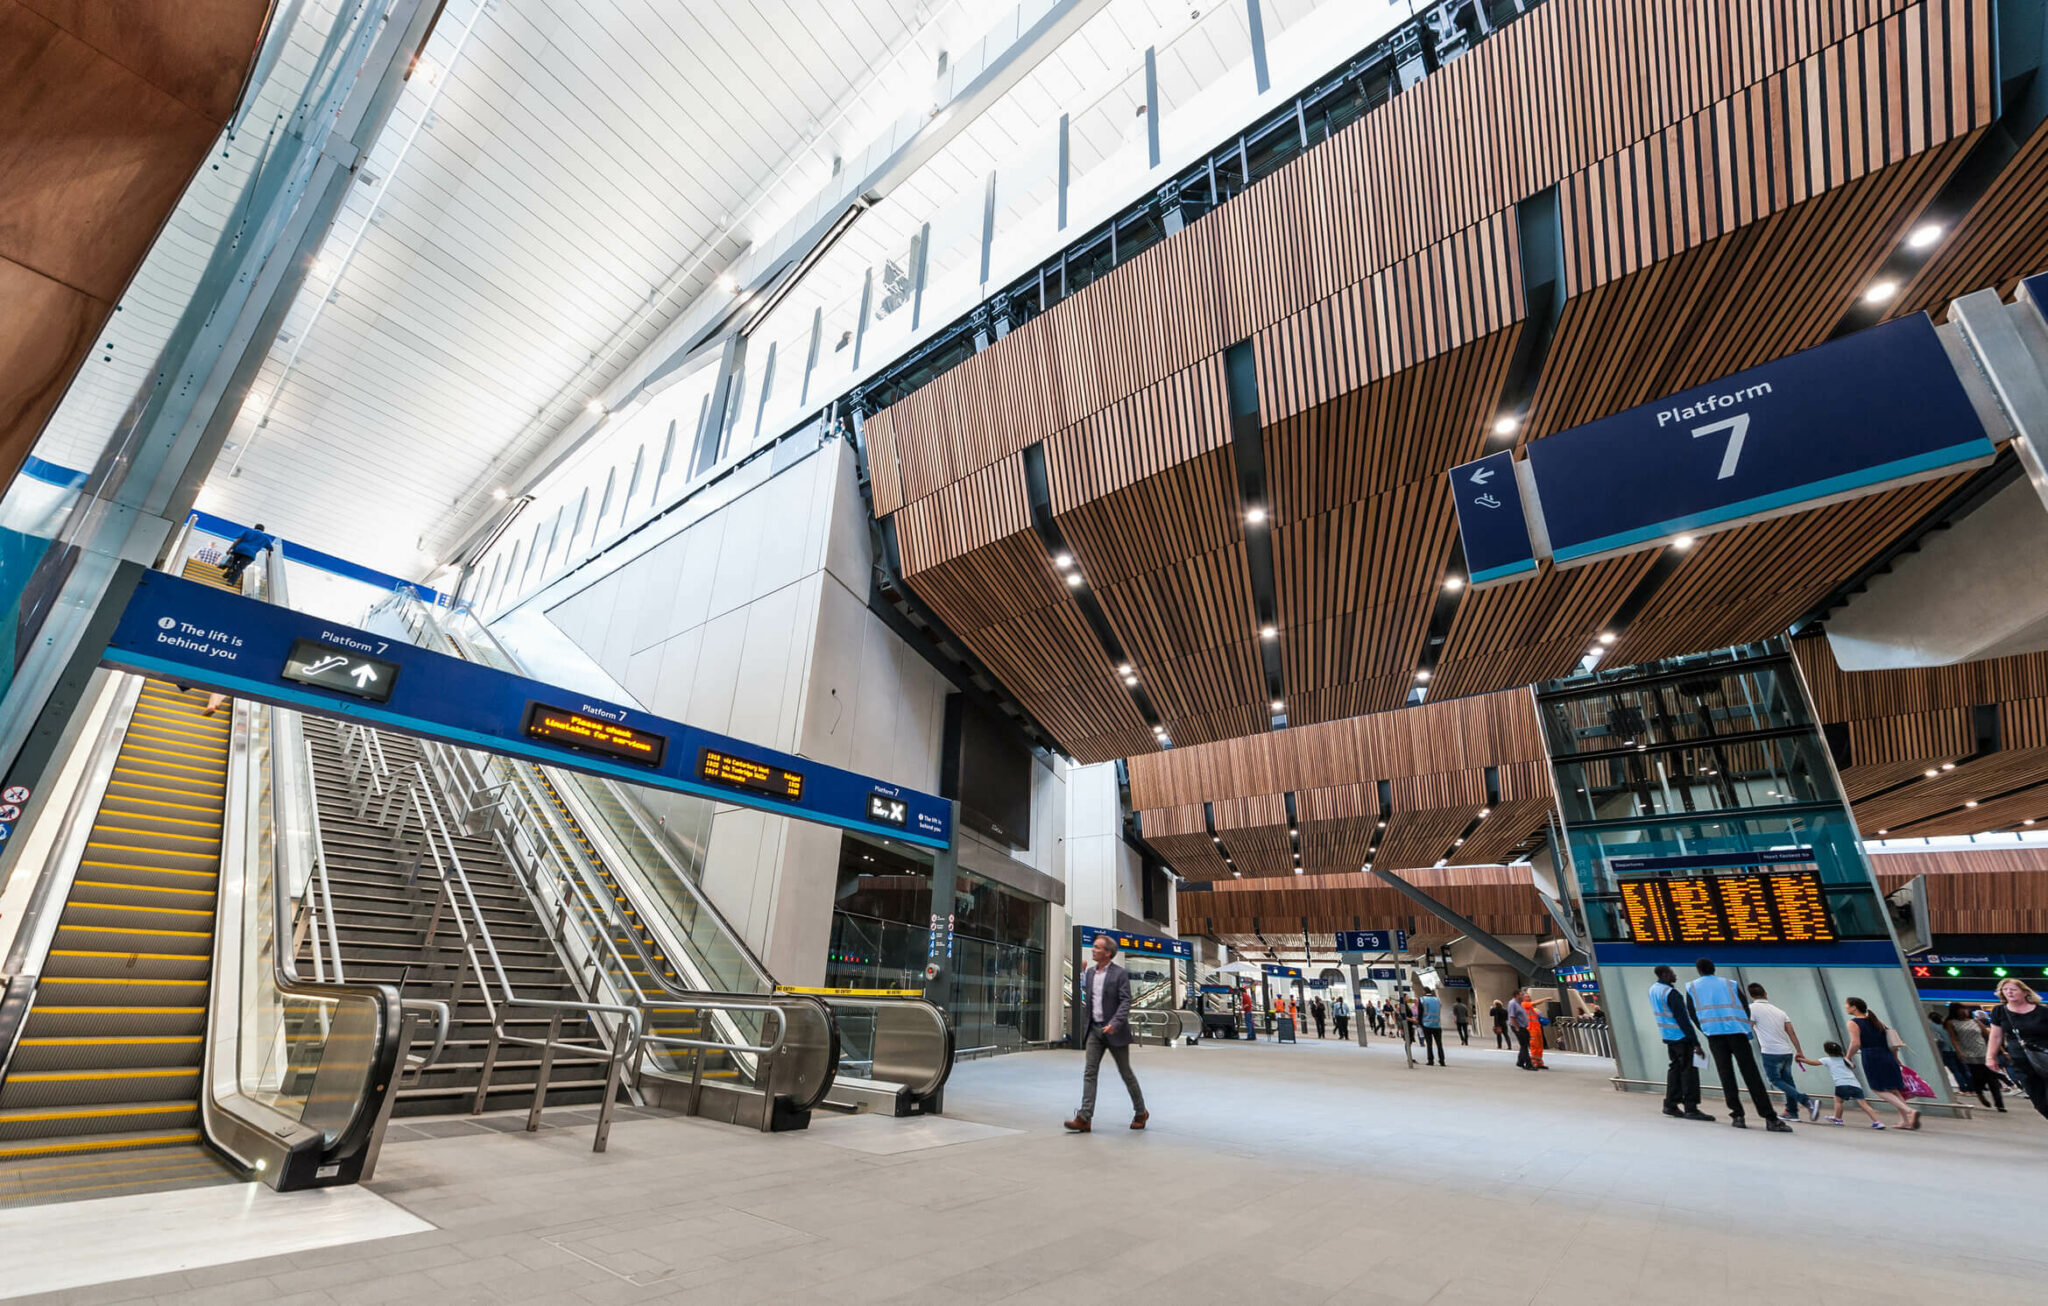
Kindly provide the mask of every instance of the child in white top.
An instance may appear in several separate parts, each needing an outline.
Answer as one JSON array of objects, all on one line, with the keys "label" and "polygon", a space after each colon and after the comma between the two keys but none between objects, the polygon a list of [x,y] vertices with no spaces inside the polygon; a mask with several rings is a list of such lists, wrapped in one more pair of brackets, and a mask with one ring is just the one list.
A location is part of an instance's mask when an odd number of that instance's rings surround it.
[{"label": "child in white top", "polygon": [[1838,1126],[1843,1125],[1843,1103],[1854,1101],[1869,1118],[1873,1129],[1882,1130],[1886,1128],[1870,1104],[1854,1069],[1847,1060],[1844,1048],[1837,1042],[1829,1041],[1824,1044],[1824,1056],[1821,1063],[1829,1072],[1834,1084],[1834,1113],[1824,1123]]}]

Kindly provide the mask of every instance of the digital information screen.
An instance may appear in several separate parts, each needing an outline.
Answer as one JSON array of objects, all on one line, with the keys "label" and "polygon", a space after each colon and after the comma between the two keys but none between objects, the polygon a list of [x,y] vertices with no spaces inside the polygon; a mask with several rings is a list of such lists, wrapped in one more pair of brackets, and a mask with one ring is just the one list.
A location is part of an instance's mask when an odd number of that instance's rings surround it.
[{"label": "digital information screen", "polygon": [[803,774],[709,748],[700,751],[698,775],[701,779],[791,802],[801,802],[804,785]]},{"label": "digital information screen", "polygon": [[1681,878],[1625,878],[1617,882],[1635,943],[1806,943],[1838,941],[1818,872],[1806,871]]},{"label": "digital information screen", "polygon": [[906,827],[908,818],[908,805],[906,801],[877,791],[870,794],[867,806],[867,818],[872,822],[892,826],[899,829]]},{"label": "digital information screen", "polygon": [[668,741],[666,736],[638,729],[580,712],[529,701],[523,727],[525,735],[538,740],[596,753],[650,767],[659,767],[665,758]]},{"label": "digital information screen", "polygon": [[294,642],[281,675],[284,679],[380,703],[389,701],[400,669],[397,663],[319,641],[301,638]]}]

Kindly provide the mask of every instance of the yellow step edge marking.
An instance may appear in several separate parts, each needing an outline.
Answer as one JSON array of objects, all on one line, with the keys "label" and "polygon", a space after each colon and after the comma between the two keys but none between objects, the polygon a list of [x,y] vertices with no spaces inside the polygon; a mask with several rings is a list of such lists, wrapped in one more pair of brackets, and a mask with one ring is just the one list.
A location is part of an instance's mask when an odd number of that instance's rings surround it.
[{"label": "yellow step edge marking", "polygon": [[184,851],[168,849],[155,849],[141,846],[121,844],[98,840],[89,840],[86,846],[135,852],[155,856],[213,857],[217,860],[219,854],[196,851]]},{"label": "yellow step edge marking", "polygon": [[0,1145],[0,1157],[129,1149],[184,1143],[197,1143],[200,1136],[196,1130],[177,1134],[146,1136],[131,1138],[62,1143],[42,1142],[14,1146]]},{"label": "yellow step edge marking", "polygon": [[205,718],[202,713],[194,715],[162,713],[139,707],[131,718],[131,723],[140,722],[140,726],[131,725],[130,737],[136,737],[139,730],[158,731],[218,742],[225,748],[228,734],[219,718]]},{"label": "yellow step edge marking", "polygon": [[19,1047],[111,1047],[201,1043],[202,1035],[183,1036],[44,1037],[19,1039]]},{"label": "yellow step edge marking", "polygon": [[195,1102],[145,1106],[123,1106],[79,1109],[57,1112],[0,1112],[0,1124],[151,1115],[196,1111],[199,1105]]},{"label": "yellow step edge marking", "polygon": [[[121,1173],[106,1169],[107,1160],[56,1161],[39,1165],[24,1165],[12,1168],[7,1172],[12,1176],[51,1175],[61,1171],[74,1171],[98,1169],[100,1174]],[[180,1164],[188,1164],[196,1158],[165,1157],[164,1160]],[[79,1175],[74,1173],[73,1178],[89,1178],[94,1176],[89,1174]]]},{"label": "yellow step edge marking", "polygon": [[186,985],[205,986],[209,981],[202,979],[159,979],[56,976],[43,975],[39,978],[38,985],[63,984],[106,985],[136,985],[141,986],[164,985]]},{"label": "yellow step edge marking", "polygon": [[123,748],[132,747],[138,751],[159,753],[167,756],[209,758],[216,756],[224,758],[228,750],[224,739],[217,750],[210,745],[201,746],[201,742],[182,738],[156,727],[141,726],[130,729],[129,744]]},{"label": "yellow step edge marking", "polygon": [[174,894],[213,897],[215,891],[206,889],[191,889],[167,886],[128,884],[90,880],[75,880],[74,887],[86,887],[130,891]]},{"label": "yellow step edge marking", "polygon": [[202,1014],[207,1009],[202,1006],[158,1006],[122,1005],[100,1006],[43,1005],[34,1008],[32,1014],[68,1014],[72,1015],[91,1014]]},{"label": "yellow step edge marking", "polygon": [[78,1072],[21,1072],[9,1076],[8,1083],[81,1082],[103,1080],[153,1078],[172,1076],[195,1076],[201,1073],[201,1066],[154,1069],[109,1070]]},{"label": "yellow step edge marking", "polygon": [[[120,835],[132,835],[150,838],[173,839],[218,845],[221,841],[220,834],[208,835],[190,834],[177,831],[164,831],[109,825],[110,814],[103,810],[100,819],[95,826],[96,832]],[[167,819],[150,817],[143,814],[122,814],[123,819]]]},{"label": "yellow step edge marking", "polygon": [[[150,813],[126,811],[126,803],[119,814],[127,819],[136,819],[189,826],[218,831],[224,828],[224,820],[201,820],[188,817],[184,818]],[[153,800],[128,800],[138,802],[147,802],[157,806]],[[103,807],[101,816],[110,815]],[[189,810],[208,810],[203,808],[189,808]],[[187,806],[175,804],[161,804],[171,806]]]},{"label": "yellow step edge marking", "polygon": [[177,868],[139,866],[133,863],[91,860],[81,859],[80,867],[87,866],[134,871],[145,871],[152,874],[172,875],[205,878],[217,880],[219,876],[219,871],[212,871]]},{"label": "yellow step edge marking", "polygon": [[203,1161],[186,1161],[179,1167],[154,1167],[146,1171],[135,1172],[124,1179],[106,1183],[50,1188],[39,1188],[32,1190],[32,1197],[38,1201],[46,1201],[52,1198],[113,1189],[134,1188],[140,1185],[206,1178],[211,1175],[222,1175],[226,1173],[222,1168]]},{"label": "yellow step edge marking", "polygon": [[[171,807],[180,809],[213,813],[217,815],[222,812],[222,807],[211,807],[199,804],[175,802],[165,800],[141,798],[129,795],[122,795],[123,802],[130,804],[138,803],[153,806]],[[217,826],[221,822],[214,822]]]},{"label": "yellow step edge marking", "polygon": [[[173,763],[151,761],[151,765],[181,770],[195,771],[203,777],[208,776],[217,778],[224,775],[225,768],[210,768],[189,766]],[[117,765],[114,769],[115,774],[141,775],[154,779],[178,779],[181,777],[161,775],[133,767],[125,767]],[[183,792],[161,786],[143,785],[138,784],[139,787],[165,792]]]},{"label": "yellow step edge marking", "polygon": [[196,916],[210,916],[214,914],[212,909],[177,908],[148,905],[137,905],[119,904],[80,900],[74,898],[66,905],[70,907],[89,908],[103,910]]},{"label": "yellow step edge marking", "polygon": [[[92,931],[113,934],[172,937],[211,938],[211,932],[150,929],[105,926],[86,924],[68,924],[60,922],[59,931],[69,930]],[[130,954],[105,954],[126,956]],[[186,958],[181,955],[179,959],[197,959]]]},{"label": "yellow step edge marking", "polygon": [[[48,955],[62,957],[143,960],[161,960],[183,962],[210,962],[212,954],[163,954],[143,952],[120,952],[89,950],[72,950],[52,949]],[[105,931],[117,933],[179,933],[177,932],[112,930]],[[85,979],[92,977],[75,977]]]}]

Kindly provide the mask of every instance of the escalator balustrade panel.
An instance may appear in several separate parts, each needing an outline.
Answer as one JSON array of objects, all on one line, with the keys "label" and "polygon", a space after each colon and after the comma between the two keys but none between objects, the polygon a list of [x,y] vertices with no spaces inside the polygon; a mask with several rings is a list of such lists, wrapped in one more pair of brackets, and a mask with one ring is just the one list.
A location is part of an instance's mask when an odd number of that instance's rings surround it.
[{"label": "escalator balustrade panel", "polygon": [[[228,761],[228,705],[207,713],[207,694],[151,678],[143,685],[0,1091],[0,1204],[228,1180],[234,1177],[201,1146],[200,1099]],[[185,577],[218,584],[218,570],[191,562]]]}]

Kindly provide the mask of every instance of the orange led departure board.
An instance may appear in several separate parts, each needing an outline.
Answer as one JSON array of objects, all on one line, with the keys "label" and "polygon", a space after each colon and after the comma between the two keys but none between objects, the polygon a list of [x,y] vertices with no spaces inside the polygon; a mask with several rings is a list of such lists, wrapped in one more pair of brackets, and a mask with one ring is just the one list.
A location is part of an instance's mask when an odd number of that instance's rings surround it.
[{"label": "orange led departure board", "polygon": [[699,778],[791,802],[801,801],[804,787],[803,774],[713,749],[703,749],[700,754],[698,772]]},{"label": "orange led departure board", "polygon": [[530,702],[525,716],[524,733],[529,737],[550,743],[602,754],[650,767],[658,767],[664,762],[668,740],[666,736],[638,729],[582,712]]},{"label": "orange led departure board", "polygon": [[1618,881],[1632,937],[1638,943],[1808,943],[1837,941],[1824,890],[1816,871],[1675,878],[1631,878]]}]

